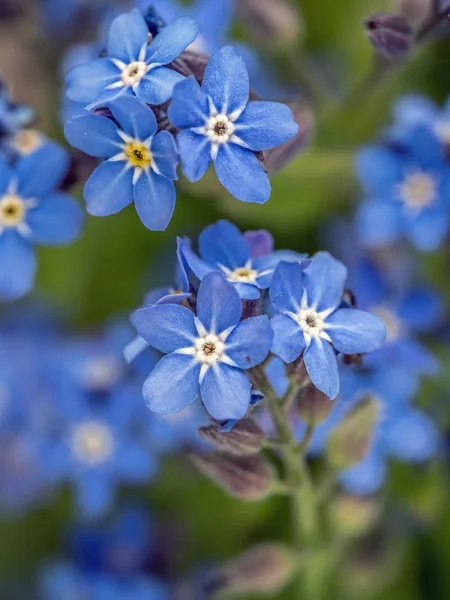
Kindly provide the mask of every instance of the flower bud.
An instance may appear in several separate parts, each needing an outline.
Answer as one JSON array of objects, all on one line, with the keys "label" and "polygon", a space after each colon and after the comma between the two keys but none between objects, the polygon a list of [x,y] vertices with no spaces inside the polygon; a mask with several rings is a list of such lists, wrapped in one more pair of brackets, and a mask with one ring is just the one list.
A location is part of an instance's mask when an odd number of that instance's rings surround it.
[{"label": "flower bud", "polygon": [[390,59],[399,58],[403,56],[409,52],[413,43],[413,36],[411,28],[407,20],[403,15],[395,14],[378,14],[371,16],[364,20],[365,29],[370,41],[379,53]]},{"label": "flower bud", "polygon": [[368,532],[376,521],[380,513],[380,504],[376,498],[368,497],[359,497],[343,493],[333,499],[330,506],[330,514],[332,523],[334,530],[345,537],[356,538]]},{"label": "flower bud", "polygon": [[414,25],[421,23],[426,16],[431,13],[432,5],[432,0],[393,0],[393,8],[396,12],[405,16],[408,21]]},{"label": "flower bud", "polygon": [[331,433],[328,441],[327,450],[328,459],[331,465],[338,469],[346,469],[358,463],[363,460],[369,451],[373,438],[375,426],[380,413],[380,404],[375,398],[369,396],[352,409],[335,428]]},{"label": "flower bud", "polygon": [[235,456],[218,451],[214,451],[206,454],[192,454],[191,457],[197,468],[231,495],[244,500],[253,501],[266,498],[275,479],[270,463],[261,455],[243,456]]},{"label": "flower bud", "polygon": [[335,404],[335,400],[330,400],[330,398],[318,390],[311,382],[300,388],[296,398],[295,406],[300,417],[307,424],[316,426],[326,420]]},{"label": "flower bud", "polygon": [[224,592],[247,597],[253,595],[273,596],[281,591],[289,582],[294,572],[295,562],[288,549],[280,545],[274,544],[265,544],[251,549],[247,552],[213,572],[207,584],[207,591],[211,593],[219,593]]},{"label": "flower bud", "polygon": [[296,10],[285,0],[241,0],[239,3],[239,8],[242,18],[248,26],[250,31],[255,39],[255,43],[259,43],[263,40],[265,46],[275,45],[279,47],[283,47],[294,45],[302,34],[303,24],[298,10]]},{"label": "flower bud", "polygon": [[199,428],[200,435],[207,441],[212,444],[219,450],[235,455],[239,456],[256,454],[262,449],[265,437],[265,433],[257,423],[251,419],[243,419],[237,423],[231,431],[227,432],[223,432],[213,425],[204,426]]}]

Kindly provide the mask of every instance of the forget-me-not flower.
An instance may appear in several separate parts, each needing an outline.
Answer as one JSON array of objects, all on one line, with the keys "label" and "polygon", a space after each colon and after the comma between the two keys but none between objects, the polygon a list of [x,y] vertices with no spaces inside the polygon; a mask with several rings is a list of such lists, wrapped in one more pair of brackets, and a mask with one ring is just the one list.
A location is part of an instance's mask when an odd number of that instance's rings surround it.
[{"label": "forget-me-not flower", "polygon": [[66,194],[57,190],[68,169],[68,154],[55,143],[48,143],[32,153],[21,157],[12,168],[0,157],[0,297],[7,300],[13,300],[28,293],[33,286],[36,267],[34,244],[59,245],[71,242],[79,235],[84,215],[75,200]]},{"label": "forget-me-not flower", "polygon": [[153,40],[144,18],[138,9],[134,9],[129,12],[121,15],[114,20],[109,31],[106,57],[99,58],[87,64],[77,67],[67,75],[67,94],[70,99],[88,104],[90,108],[101,106],[123,94],[136,95],[142,102],[158,106],[171,98],[174,86],[185,78],[181,74],[165,66],[175,60],[196,38],[198,33],[197,25],[192,19],[186,18],[179,19],[166,26]]},{"label": "forget-me-not flower", "polygon": [[182,253],[191,270],[201,280],[208,272],[219,271],[234,285],[242,299],[253,300],[260,298],[261,290],[269,288],[273,273],[276,266],[281,260],[288,260],[299,261],[306,257],[291,251],[273,251],[273,239],[269,241],[269,246],[261,252],[246,234],[241,234],[238,228],[233,224],[225,220],[221,220],[214,224],[209,226],[200,234],[198,243],[199,247],[200,258],[193,252],[187,244],[182,244]]},{"label": "forget-me-not flower", "polygon": [[272,330],[267,316],[252,317],[241,322],[242,304],[238,293],[221,273],[213,272],[206,275],[200,284],[197,300],[197,315],[184,306],[168,304],[153,305],[134,312],[132,320],[139,334],[151,345],[166,354],[150,374],[143,387],[145,400],[152,411],[160,413],[174,413],[180,411],[200,397],[211,416],[219,420],[238,419],[244,417],[251,401],[251,383],[244,370],[257,365],[267,357],[272,341]]},{"label": "forget-me-not flower", "polygon": [[107,216],[118,212],[133,202],[141,220],[146,227],[152,230],[165,230],[172,216],[176,197],[174,182],[177,177],[176,171],[178,160],[174,138],[168,131],[157,132],[157,121],[151,109],[134,97],[121,97],[108,105],[119,126],[112,119],[98,115],[89,115],[78,117],[65,124],[65,135],[71,144],[90,155],[106,159],[97,168],[87,181],[84,190],[84,195],[89,213],[96,216]]},{"label": "forget-me-not flower", "polygon": [[344,265],[325,252],[320,252],[314,256],[309,266],[305,270],[300,263],[282,261],[275,270],[270,290],[270,299],[277,313],[271,321],[274,332],[274,338],[272,351],[286,362],[294,362],[302,353],[306,369],[313,384],[333,400],[338,395],[340,384],[336,353],[353,354],[372,352],[380,347],[386,335],[385,327],[381,319],[369,313],[351,308],[341,308],[342,299],[347,275],[347,270]]},{"label": "forget-me-not flower", "polygon": [[284,104],[268,102],[249,102],[249,78],[245,62],[231,46],[226,46],[211,56],[201,88],[193,76],[176,85],[168,116],[175,127],[182,130],[177,137],[184,175],[194,183],[203,177],[209,166],[213,161],[218,179],[231,194],[241,201],[263,203],[269,199],[271,192],[270,182],[255,152],[267,150],[283,144],[296,135],[298,128],[291,110]]}]

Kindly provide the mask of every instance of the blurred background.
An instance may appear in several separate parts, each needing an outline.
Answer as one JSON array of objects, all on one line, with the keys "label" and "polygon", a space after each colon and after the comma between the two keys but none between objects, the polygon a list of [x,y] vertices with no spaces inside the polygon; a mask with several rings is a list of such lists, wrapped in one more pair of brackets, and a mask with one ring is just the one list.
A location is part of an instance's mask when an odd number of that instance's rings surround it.
[{"label": "blurred background", "polygon": [[[195,187],[183,179],[179,183],[175,215],[165,233],[148,232],[131,208],[105,219],[87,216],[83,233],[75,244],[57,249],[40,248],[37,285],[31,296],[14,304],[0,303],[1,330],[7,343],[0,351],[16,355],[16,376],[30,384],[26,412],[46,410],[37,388],[31,386],[36,361],[43,359],[61,373],[103,345],[109,357],[113,353],[118,361],[93,374],[105,377],[108,393],[117,393],[109,367],[116,376],[122,367],[120,348],[133,337],[126,329],[127,315],[141,303],[147,290],[172,282],[176,236],[188,236],[195,240],[205,226],[223,217],[235,223],[242,231],[266,228],[272,232],[276,246],[312,254],[319,249],[334,251],[333,226],[351,216],[361,196],[353,167],[354,154],[360,145],[376,139],[392,120],[392,104],[401,96],[420,92],[442,105],[450,91],[450,27],[445,20],[430,41],[418,47],[381,77],[373,70],[374,50],[361,23],[369,14],[403,10],[408,3],[420,13],[426,0],[294,0],[240,1],[228,36],[258,52],[261,86],[273,86],[268,95],[294,102],[304,136],[296,155],[272,175],[273,195],[265,206],[242,204],[227,194],[211,174]],[[42,484],[33,463],[37,455],[54,456],[58,448],[42,450],[33,438],[26,450],[11,450],[12,439],[1,438],[0,477],[0,590],[0,600],[39,598],[90,600],[91,596],[63,594],[55,582],[69,574],[48,575],[62,560],[106,560],[120,570],[146,572],[170,588],[169,597],[200,599],[181,582],[201,580],[203,573],[264,540],[289,540],[288,504],[282,497],[249,504],[229,497],[193,469],[185,449],[198,446],[194,428],[202,419],[193,414],[176,422],[155,423],[145,407],[138,385],[119,394],[134,393],[132,417],[144,422],[155,464],[143,466],[141,481],[122,482],[114,498],[93,527],[77,509],[71,485]],[[328,598],[402,600],[450,598],[450,492],[447,433],[450,426],[449,373],[445,368],[424,382],[417,401],[436,417],[443,440],[437,458],[417,466],[390,460],[386,484],[380,491],[364,498],[341,496],[335,513],[343,536],[356,540],[334,574]],[[106,9],[119,10],[127,3],[90,0],[64,1],[0,0],[0,75],[15,102],[27,104],[37,112],[36,128],[66,146],[61,128],[67,103],[63,99],[64,64],[73,45],[95,41]],[[414,269],[439,291],[446,305],[450,300],[449,245],[430,255],[415,255]],[[443,366],[450,357],[448,325],[443,322],[438,337],[430,336],[425,340]],[[125,591],[125,598],[160,599],[157,588],[140,596]],[[288,589],[275,597],[296,598],[295,591]],[[64,342],[55,353],[53,341],[63,335]],[[82,204],[82,184],[74,189]],[[48,457],[48,471],[59,469]],[[40,349],[51,348],[45,358]],[[105,546],[112,550],[105,559]]]}]

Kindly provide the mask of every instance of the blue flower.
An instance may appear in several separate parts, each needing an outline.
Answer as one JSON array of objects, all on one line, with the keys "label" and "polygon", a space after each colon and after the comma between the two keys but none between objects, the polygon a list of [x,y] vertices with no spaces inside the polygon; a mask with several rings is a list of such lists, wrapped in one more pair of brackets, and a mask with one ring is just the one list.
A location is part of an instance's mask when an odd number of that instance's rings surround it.
[{"label": "blue flower", "polygon": [[303,360],[312,383],[321,391],[332,399],[338,395],[340,384],[336,353],[353,354],[373,352],[381,346],[386,334],[385,326],[379,318],[359,310],[348,308],[340,308],[347,276],[347,270],[344,265],[324,251],[315,255],[308,267],[304,270],[300,263],[281,262],[275,270],[270,290],[270,299],[277,314],[271,320],[274,333],[272,352],[290,364],[303,354]]},{"label": "blue flower", "polygon": [[450,167],[446,161],[445,148],[431,130],[425,125],[410,127],[403,135],[401,143],[392,148],[383,146],[367,147],[359,152],[356,159],[356,170],[367,198],[360,207],[356,217],[356,226],[359,240],[362,245],[370,248],[388,246],[405,236],[420,251],[433,251],[442,245],[448,233],[450,220]]},{"label": "blue flower", "polygon": [[13,300],[28,293],[33,286],[36,267],[36,262],[33,244],[56,245],[65,244],[74,240],[79,234],[83,219],[82,212],[77,203],[68,195],[56,190],[66,173],[68,166],[68,154],[56,144],[48,143],[36,151],[19,159],[14,167],[10,167],[4,160],[0,158],[0,297],[7,300]]},{"label": "blue flower", "polygon": [[201,280],[208,273],[215,271],[221,272],[235,287],[242,299],[253,300],[260,298],[262,290],[269,288],[274,269],[281,260],[300,261],[306,257],[291,251],[273,251],[273,240],[268,232],[248,232],[242,235],[236,226],[226,220],[220,220],[216,224],[208,226],[199,236],[199,251],[201,258],[194,253],[187,244],[182,244],[182,254],[193,273]]},{"label": "blue flower", "polygon": [[272,340],[272,333],[268,316],[261,316],[247,319],[241,322],[242,306],[239,295],[232,285],[218,272],[206,274],[200,285],[197,300],[197,317],[189,309],[179,305],[163,304],[155,305],[138,310],[132,317],[132,321],[140,335],[151,345],[166,354],[150,374],[144,385],[144,397],[151,411],[164,414],[178,412],[193,402],[200,396],[206,408],[213,418],[222,421],[244,417],[251,401],[251,383],[244,370],[259,364],[267,357]]},{"label": "blue flower", "polygon": [[122,97],[108,105],[119,126],[112,119],[97,115],[89,115],[78,117],[68,122],[65,127],[65,135],[72,145],[90,155],[106,159],[103,163],[98,166],[85,185],[84,192],[88,213],[97,216],[107,216],[118,212],[133,202],[143,224],[151,230],[165,230],[172,216],[176,197],[174,182],[177,177],[176,171],[178,160],[174,138],[168,131],[157,132],[156,118],[150,108],[133,97]]},{"label": "blue flower", "polygon": [[245,62],[230,45],[213,54],[209,61],[201,88],[193,76],[176,85],[169,111],[169,117],[174,126],[182,130],[177,137],[184,173],[191,182],[200,181],[213,161],[220,182],[231,194],[241,201],[263,203],[269,199],[271,191],[270,182],[255,152],[268,150],[284,143],[296,135],[298,128],[291,110],[283,104],[267,102],[249,102],[249,78]]},{"label": "blue flower", "polygon": [[141,13],[137,8],[114,19],[110,28],[106,56],[76,68],[67,75],[67,95],[72,100],[89,104],[89,108],[101,106],[124,94],[135,95],[143,102],[154,105],[159,105],[171,99],[174,86],[185,78],[181,74],[164,66],[175,60],[197,37],[198,29],[194,21],[188,18],[178,19],[163,29],[153,40],[149,39],[148,27]]},{"label": "blue flower", "polygon": [[8,90],[2,80],[0,80],[0,138],[12,136],[14,135],[23,128],[29,126],[35,118],[35,114],[33,110],[27,106],[15,103],[11,98]]}]

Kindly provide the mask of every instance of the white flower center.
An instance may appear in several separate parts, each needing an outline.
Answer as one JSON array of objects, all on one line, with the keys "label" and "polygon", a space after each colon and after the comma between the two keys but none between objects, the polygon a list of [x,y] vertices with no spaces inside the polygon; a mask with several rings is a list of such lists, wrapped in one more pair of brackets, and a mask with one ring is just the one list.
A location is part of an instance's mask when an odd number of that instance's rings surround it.
[{"label": "white flower center", "polygon": [[37,130],[33,129],[23,129],[17,133],[12,142],[12,146],[22,154],[26,155],[31,153],[40,147],[43,143],[43,137],[41,133]]},{"label": "white flower center", "polygon": [[90,388],[97,389],[105,389],[110,387],[116,383],[120,378],[123,371],[123,367],[119,360],[114,355],[100,355],[90,359],[83,365],[82,374],[83,384]]},{"label": "white flower center", "polygon": [[88,466],[96,466],[106,462],[112,455],[114,451],[114,440],[112,432],[108,426],[101,422],[92,420],[83,422],[75,427],[72,433],[71,440],[71,449],[76,458]]},{"label": "white flower center", "polygon": [[121,79],[124,85],[128,87],[132,87],[137,84],[139,84],[148,71],[148,65],[143,61],[134,61],[124,67],[121,74]]},{"label": "white flower center", "polygon": [[297,320],[299,324],[303,330],[304,334],[312,338],[318,339],[325,328],[325,324],[323,319],[320,314],[311,308],[301,308],[297,314]]},{"label": "white flower center", "polygon": [[225,344],[220,338],[220,337],[214,334],[209,334],[204,337],[199,337],[195,342],[196,355],[195,356],[196,361],[202,363],[202,364],[213,365],[220,361],[224,355],[225,349]]},{"label": "white flower center", "polygon": [[418,171],[407,176],[404,182],[400,184],[398,189],[400,198],[409,209],[419,212],[433,203],[437,193],[437,183],[434,177],[428,173]]},{"label": "white flower center", "polygon": [[206,135],[208,136],[212,143],[224,144],[229,142],[235,131],[235,127],[231,119],[226,114],[218,114],[209,118],[205,125]]}]

